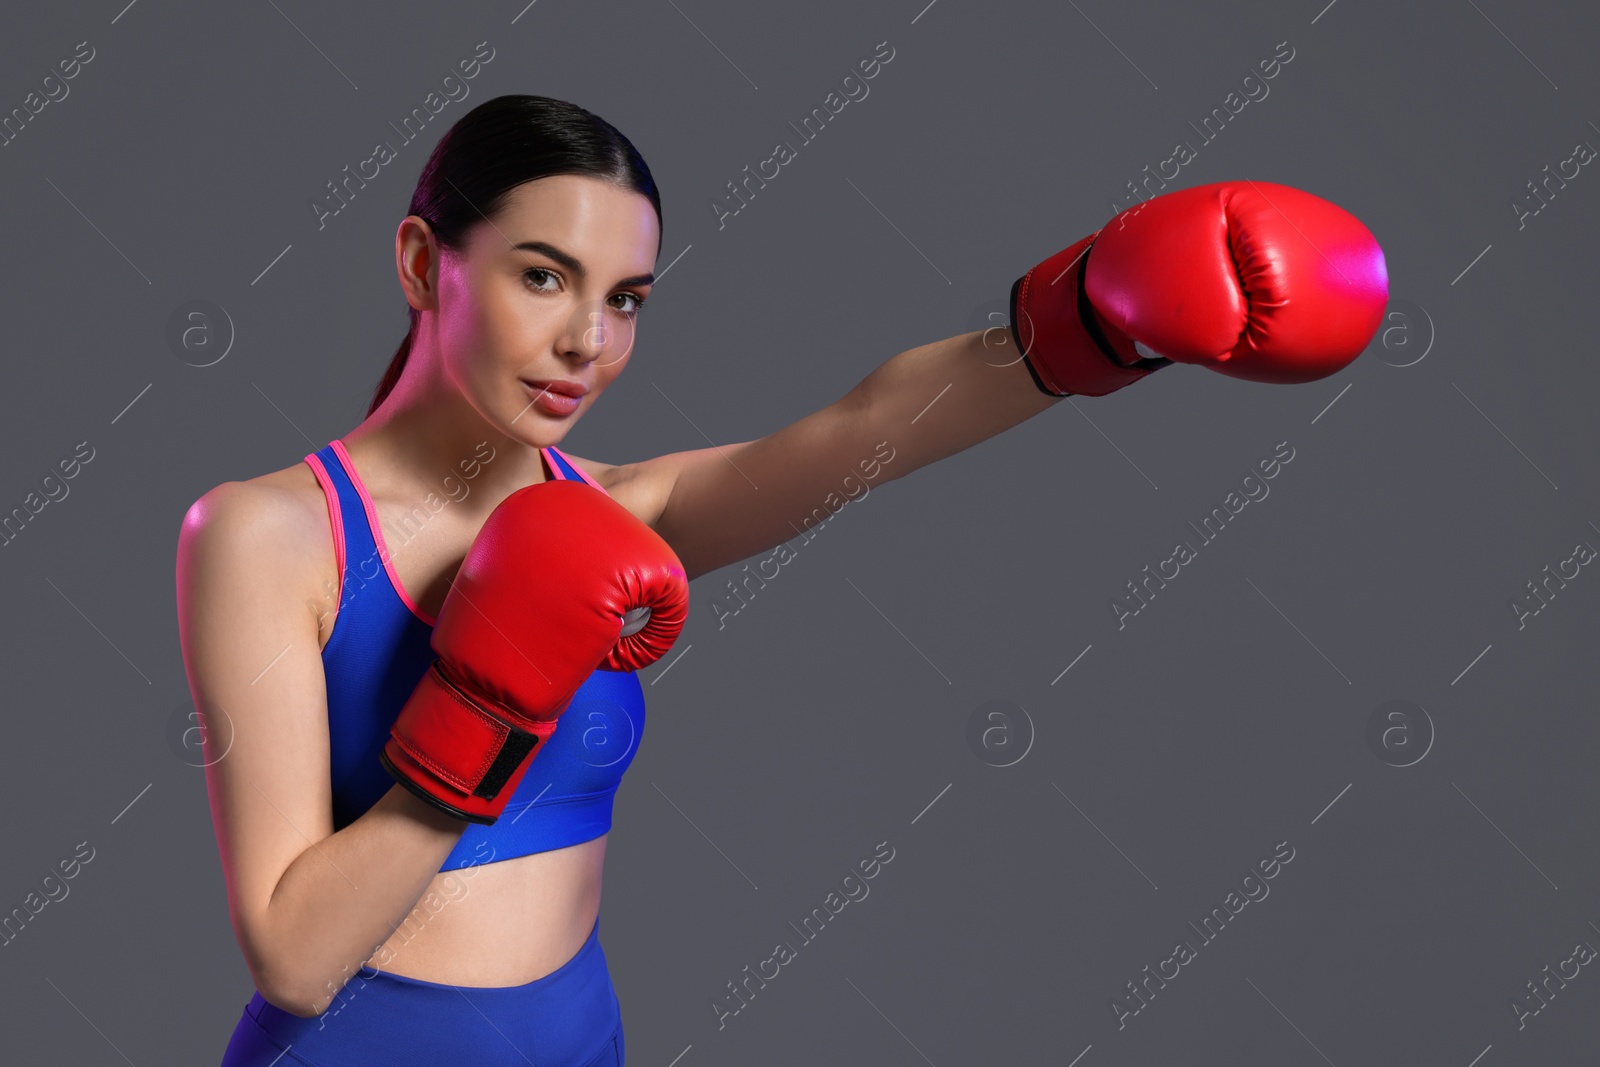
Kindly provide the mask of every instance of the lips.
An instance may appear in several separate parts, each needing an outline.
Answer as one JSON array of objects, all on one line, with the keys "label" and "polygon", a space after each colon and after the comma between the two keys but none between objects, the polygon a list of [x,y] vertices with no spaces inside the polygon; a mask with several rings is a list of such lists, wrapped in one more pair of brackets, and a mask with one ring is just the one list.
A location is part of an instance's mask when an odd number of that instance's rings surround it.
[{"label": "lips", "polygon": [[574,398],[582,398],[590,389],[581,382],[562,380],[532,380],[522,379],[523,383],[535,389]]}]

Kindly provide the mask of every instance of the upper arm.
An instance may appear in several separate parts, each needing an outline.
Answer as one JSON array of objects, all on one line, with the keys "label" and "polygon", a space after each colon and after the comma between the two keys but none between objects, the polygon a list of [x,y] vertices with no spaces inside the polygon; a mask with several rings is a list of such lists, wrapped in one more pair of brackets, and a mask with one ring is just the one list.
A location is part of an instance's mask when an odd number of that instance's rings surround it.
[{"label": "upper arm", "polygon": [[858,405],[859,394],[853,393],[760,439],[668,454],[618,468],[615,476],[620,491],[628,494],[649,523],[677,553],[691,579],[801,535],[868,490],[871,484],[888,480],[884,465],[895,451]]},{"label": "upper arm", "polygon": [[670,454],[608,470],[619,495],[673,547],[691,579],[801,535],[877,485],[904,475],[985,440],[1061,401],[1038,390],[1022,360],[989,346],[990,331],[973,331],[909,349],[882,364],[839,400],[758,440]]},{"label": "upper arm", "polygon": [[[176,574],[180,642],[195,706],[201,711],[208,791],[234,930],[258,986],[271,980],[264,936],[268,905],[282,873],[308,846],[332,833],[326,698],[314,606],[307,601],[308,549],[317,526],[305,508],[282,489],[230,481],[208,492],[191,506],[180,529]],[[330,539],[325,523],[320,537]]]}]

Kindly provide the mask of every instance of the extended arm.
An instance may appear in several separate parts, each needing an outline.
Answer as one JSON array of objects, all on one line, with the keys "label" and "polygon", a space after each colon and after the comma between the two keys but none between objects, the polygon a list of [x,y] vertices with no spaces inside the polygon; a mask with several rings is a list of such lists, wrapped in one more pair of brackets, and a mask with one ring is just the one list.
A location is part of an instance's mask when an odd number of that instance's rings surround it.
[{"label": "extended arm", "polygon": [[887,360],[836,402],[762,438],[735,444],[666,455],[628,466],[619,476],[643,500],[654,527],[677,553],[691,579],[793,538],[840,508],[849,484],[890,481],[994,436],[1059,402],[1038,389],[1005,328],[963,334],[912,348]]},{"label": "extended arm", "polygon": [[1100,396],[1125,387],[1172,363],[1193,363],[1232,377],[1271,383],[1310,382],[1333,374],[1355,359],[1375,334],[1388,294],[1383,252],[1359,220],[1332,203],[1291,187],[1247,180],[1194,187],[1148,200],[1028,270],[1011,288],[1009,324],[914,348],[887,361],[836,403],[757,441],[664,456],[630,466],[618,477],[695,577],[801,534],[806,523],[827,518],[829,497],[886,443],[894,458],[878,473],[894,479],[995,435],[1069,395]]}]

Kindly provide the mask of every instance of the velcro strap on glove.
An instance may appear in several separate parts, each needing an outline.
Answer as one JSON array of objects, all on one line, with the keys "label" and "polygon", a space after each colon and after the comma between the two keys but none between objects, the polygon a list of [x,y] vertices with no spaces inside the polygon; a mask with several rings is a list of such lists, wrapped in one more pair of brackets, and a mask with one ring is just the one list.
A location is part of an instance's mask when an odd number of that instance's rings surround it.
[{"label": "velcro strap on glove", "polygon": [[553,731],[556,722],[540,733],[526,731],[482,705],[491,701],[469,698],[446,674],[437,659],[392,727],[392,736],[406,754],[457,791],[492,801],[533,748]]}]

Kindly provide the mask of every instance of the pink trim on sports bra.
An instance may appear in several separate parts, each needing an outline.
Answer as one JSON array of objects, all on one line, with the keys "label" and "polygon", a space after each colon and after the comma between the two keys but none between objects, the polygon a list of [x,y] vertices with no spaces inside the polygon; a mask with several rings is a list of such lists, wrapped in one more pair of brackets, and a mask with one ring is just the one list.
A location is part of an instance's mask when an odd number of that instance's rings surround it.
[{"label": "pink trim on sports bra", "polygon": [[[553,446],[548,446],[548,449],[541,449],[541,452],[546,451],[554,452],[569,464],[588,485],[606,492],[602,486],[568,456]],[[546,462],[547,469],[554,471],[562,479],[567,480],[556,464],[549,462],[547,457]]]},{"label": "pink trim on sports bra", "polygon": [[392,563],[373,500],[341,440],[335,439],[331,443],[334,450],[338,455],[354,488],[362,501],[377,551],[393,588],[401,600],[416,617],[431,627],[437,621],[423,612],[415,603],[400,581]]},{"label": "pink trim on sports bra", "polygon": [[[391,585],[400,599],[416,617],[431,627],[436,624],[436,619],[427,615],[418,607],[404,587],[392,563],[373,500],[342,441],[334,438],[331,444],[341,461],[352,485],[361,499],[377,550]],[[556,451],[553,446],[539,449],[547,477],[556,480],[570,480],[559,465],[551,461],[547,451]],[[318,461],[314,469],[331,504],[332,513],[338,518],[337,494]],[[606,492],[597,482],[564,454],[558,452],[580,475],[587,484]],[[337,527],[337,538],[341,583],[344,569],[344,538],[342,524]]]},{"label": "pink trim on sports bra", "polygon": [[329,514],[336,557],[336,586],[334,598],[335,606],[341,602],[343,581],[345,569],[345,535],[340,504],[337,491],[320,458],[313,453],[305,458],[324,494]]}]

